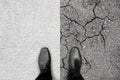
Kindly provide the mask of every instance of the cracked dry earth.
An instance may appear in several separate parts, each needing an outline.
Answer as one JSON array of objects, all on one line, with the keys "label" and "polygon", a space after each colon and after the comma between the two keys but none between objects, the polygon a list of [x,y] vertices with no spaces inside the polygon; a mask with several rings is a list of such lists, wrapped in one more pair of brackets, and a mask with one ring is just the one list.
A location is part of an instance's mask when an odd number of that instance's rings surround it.
[{"label": "cracked dry earth", "polygon": [[75,46],[79,47],[83,60],[81,73],[85,79],[86,80],[120,80],[120,0],[61,0],[60,5],[60,9],[61,29],[61,56],[61,67],[60,65],[61,73],[61,80],[66,80],[66,77],[68,69],[68,58],[71,47]]}]

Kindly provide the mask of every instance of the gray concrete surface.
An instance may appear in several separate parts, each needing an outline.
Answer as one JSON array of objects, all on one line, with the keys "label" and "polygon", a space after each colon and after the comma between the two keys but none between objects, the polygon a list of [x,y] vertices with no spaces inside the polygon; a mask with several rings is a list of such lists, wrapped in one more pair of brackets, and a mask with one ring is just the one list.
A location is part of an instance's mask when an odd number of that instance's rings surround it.
[{"label": "gray concrete surface", "polygon": [[68,58],[71,47],[75,46],[79,47],[83,60],[82,70],[81,72],[85,80],[120,80],[120,0],[61,0],[60,5],[60,12],[61,28],[61,32],[60,30],[61,36],[61,40],[60,38],[61,44],[61,59],[60,64],[61,76],[61,80],[66,80],[66,77],[68,69]]}]

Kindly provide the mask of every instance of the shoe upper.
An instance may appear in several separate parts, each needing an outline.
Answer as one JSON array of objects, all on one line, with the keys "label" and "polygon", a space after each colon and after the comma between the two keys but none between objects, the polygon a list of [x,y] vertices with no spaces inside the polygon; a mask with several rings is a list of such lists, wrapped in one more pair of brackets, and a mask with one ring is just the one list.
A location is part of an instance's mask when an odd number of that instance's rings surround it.
[{"label": "shoe upper", "polygon": [[38,61],[39,66],[40,70],[41,71],[46,70],[50,70],[51,58],[50,53],[48,49],[48,48],[45,47],[41,49]]},{"label": "shoe upper", "polygon": [[82,59],[79,49],[80,48],[74,47],[70,50],[69,59],[69,68],[71,69],[75,69],[79,71],[80,71],[82,63]]}]

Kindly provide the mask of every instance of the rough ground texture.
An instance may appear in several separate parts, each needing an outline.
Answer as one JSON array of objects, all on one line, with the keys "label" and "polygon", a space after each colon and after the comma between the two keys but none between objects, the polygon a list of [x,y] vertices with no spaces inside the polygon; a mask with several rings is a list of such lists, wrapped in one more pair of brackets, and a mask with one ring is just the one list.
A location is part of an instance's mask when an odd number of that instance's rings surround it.
[{"label": "rough ground texture", "polygon": [[66,80],[66,77],[68,69],[68,58],[71,47],[75,46],[79,47],[83,60],[82,70],[81,72],[85,80],[120,80],[120,0],[61,0],[60,9],[62,10],[60,11],[61,23],[61,68],[60,66],[61,72],[61,80]]}]

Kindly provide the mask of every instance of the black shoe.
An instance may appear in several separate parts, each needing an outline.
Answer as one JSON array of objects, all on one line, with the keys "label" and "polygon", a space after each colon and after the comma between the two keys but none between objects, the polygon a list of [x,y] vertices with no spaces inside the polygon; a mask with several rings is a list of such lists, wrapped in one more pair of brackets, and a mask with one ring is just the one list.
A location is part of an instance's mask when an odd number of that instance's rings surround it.
[{"label": "black shoe", "polygon": [[51,58],[50,53],[48,49],[48,48],[45,47],[41,49],[38,61],[39,67],[41,72],[48,71],[52,70],[51,69]]},{"label": "black shoe", "polygon": [[82,59],[79,49],[80,48],[74,47],[70,50],[69,61],[69,68],[70,70],[74,70],[79,72],[81,70],[82,60]]},{"label": "black shoe", "polygon": [[38,76],[35,80],[52,80],[51,71],[51,58],[50,53],[48,49],[48,48],[45,47],[41,49],[38,61],[39,66],[40,70],[40,74]]}]

